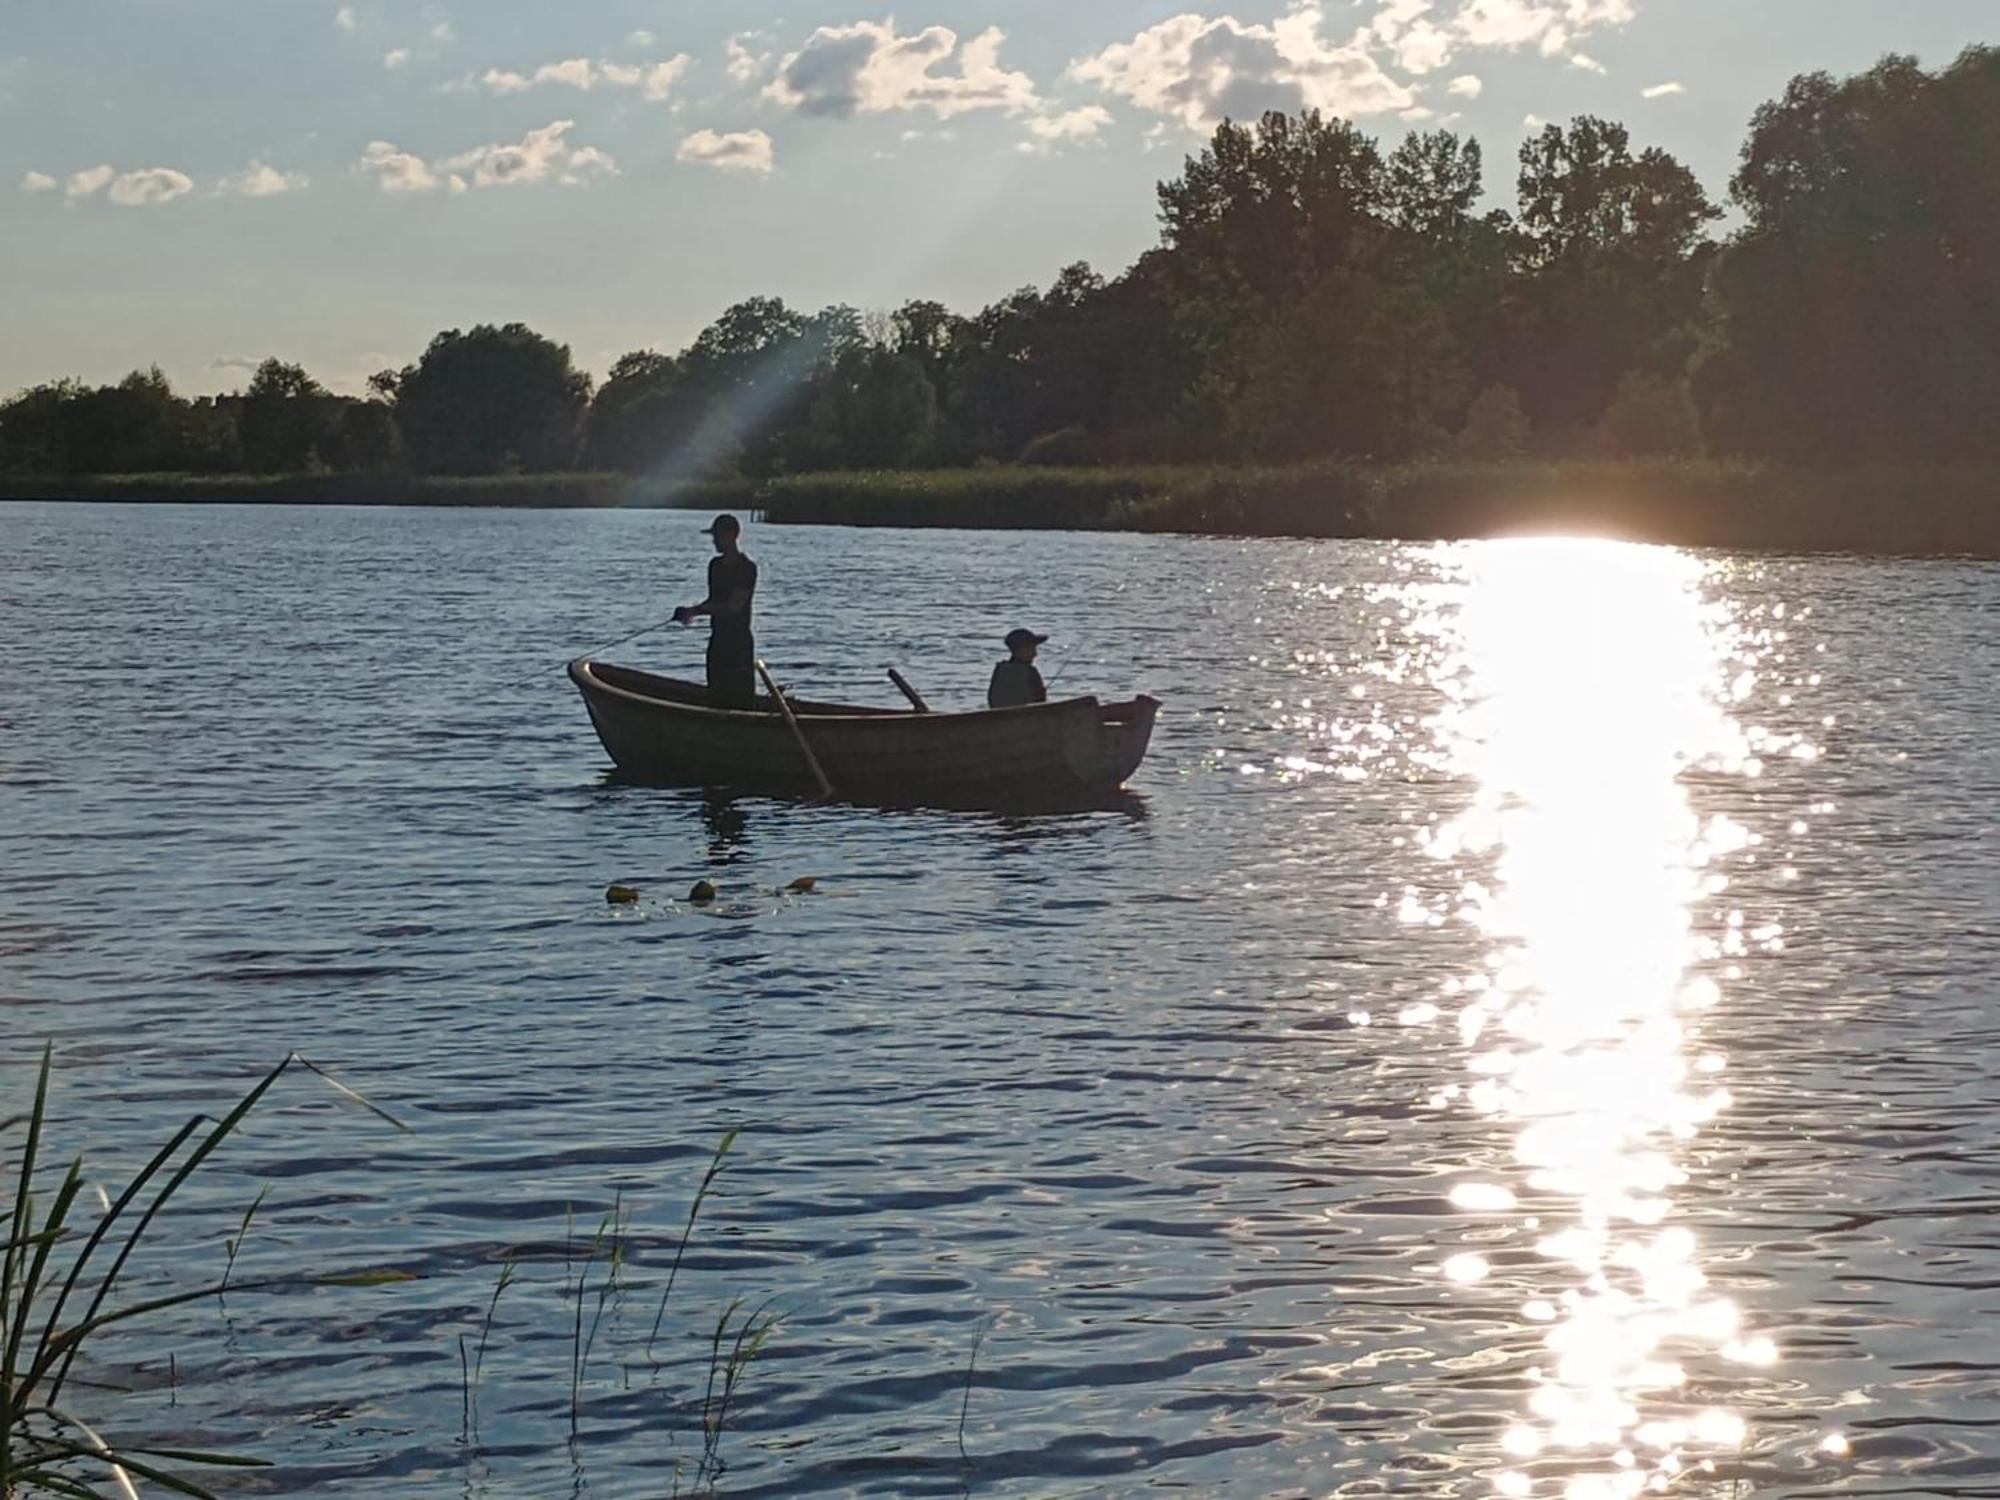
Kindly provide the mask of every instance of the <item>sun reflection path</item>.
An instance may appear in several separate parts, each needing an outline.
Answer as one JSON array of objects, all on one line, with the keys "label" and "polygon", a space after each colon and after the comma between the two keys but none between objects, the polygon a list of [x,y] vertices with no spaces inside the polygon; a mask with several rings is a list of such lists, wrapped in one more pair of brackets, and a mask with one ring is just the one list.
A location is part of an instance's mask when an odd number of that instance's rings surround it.
[{"label": "sun reflection path", "polygon": [[[1739,680],[1726,615],[1702,596],[1703,564],[1666,549],[1554,539],[1490,544],[1468,553],[1455,632],[1460,661],[1448,731],[1478,788],[1472,808],[1433,837],[1434,855],[1488,859],[1491,879],[1467,883],[1461,907],[1494,941],[1487,967],[1452,987],[1471,1081],[1456,1093],[1511,1133],[1526,1204],[1503,1183],[1461,1183],[1452,1201],[1467,1212],[1532,1212],[1537,1260],[1522,1315],[1546,1330],[1530,1407],[1504,1436],[1498,1492],[1586,1500],[1668,1490],[1678,1473],[1740,1443],[1744,1425],[1734,1412],[1688,1400],[1683,1360],[1705,1352],[1754,1362],[1776,1356],[1766,1343],[1744,1337],[1735,1304],[1709,1290],[1696,1237],[1672,1220],[1685,1143],[1729,1101],[1716,1078],[1722,1059],[1690,1049],[1689,1020],[1720,997],[1714,981],[1694,974],[1696,906],[1726,883],[1709,865],[1750,836],[1721,819],[1700,823],[1679,777],[1691,765],[1756,774],[1753,748],[1724,706]],[[1455,1255],[1443,1265],[1448,1280],[1474,1283],[1493,1272],[1483,1256]]]}]

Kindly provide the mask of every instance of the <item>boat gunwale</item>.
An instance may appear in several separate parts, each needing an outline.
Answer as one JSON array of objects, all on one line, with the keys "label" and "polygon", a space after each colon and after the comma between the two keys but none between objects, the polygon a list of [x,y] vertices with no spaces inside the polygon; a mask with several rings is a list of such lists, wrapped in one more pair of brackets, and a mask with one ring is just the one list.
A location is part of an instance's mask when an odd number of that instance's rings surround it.
[{"label": "boat gunwale", "polygon": [[[1119,710],[1141,710],[1146,703],[1158,703],[1144,694],[1110,705],[1092,695],[998,709],[920,713],[914,710],[877,709],[841,704],[820,705],[794,700],[794,712],[801,722],[853,724],[887,724],[929,726],[954,725],[1013,716],[1074,711],[1087,705],[1102,723],[1126,723]],[[586,692],[600,692],[644,707],[702,716],[723,723],[766,723],[781,718],[775,710],[720,708],[650,695],[606,681],[593,669],[613,665],[584,656],[569,662],[567,671],[573,683]],[[617,668],[671,683],[685,682],[632,668]],[[843,711],[829,713],[824,707]]]}]

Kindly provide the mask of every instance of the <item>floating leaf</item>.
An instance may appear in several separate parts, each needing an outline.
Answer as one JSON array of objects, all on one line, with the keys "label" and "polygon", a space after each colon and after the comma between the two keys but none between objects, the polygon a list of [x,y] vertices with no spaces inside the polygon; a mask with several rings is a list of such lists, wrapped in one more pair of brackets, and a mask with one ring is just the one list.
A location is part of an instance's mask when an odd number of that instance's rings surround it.
[{"label": "floating leaf", "polygon": [[338,1286],[365,1287],[415,1281],[419,1279],[415,1273],[395,1268],[386,1268],[377,1270],[329,1275],[319,1278],[322,1284]]},{"label": "floating leaf", "polygon": [[630,904],[638,901],[640,893],[637,888],[627,885],[614,883],[608,886],[605,893],[605,899],[612,904]]}]

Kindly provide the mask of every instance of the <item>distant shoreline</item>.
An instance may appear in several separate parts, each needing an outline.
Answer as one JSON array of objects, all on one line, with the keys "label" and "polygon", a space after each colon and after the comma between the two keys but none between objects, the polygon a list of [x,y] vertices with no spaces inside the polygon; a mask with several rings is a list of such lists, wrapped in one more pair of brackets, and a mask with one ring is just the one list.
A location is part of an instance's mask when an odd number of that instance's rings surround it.
[{"label": "distant shoreline", "polygon": [[1617,461],[1509,461],[1381,466],[1323,462],[1281,467],[1195,466],[1061,468],[1019,465],[936,471],[842,472],[678,483],[590,473],[447,478],[355,475],[150,475],[46,477],[0,476],[0,500],[536,508],[687,508],[744,510],[769,524],[1029,529],[1389,540],[1459,540],[1548,531],[1578,532],[1675,545],[1762,551],[1831,551],[1904,556],[1946,555],[2000,558],[2000,468],[1892,466],[1825,471],[1720,461],[1662,459]]}]

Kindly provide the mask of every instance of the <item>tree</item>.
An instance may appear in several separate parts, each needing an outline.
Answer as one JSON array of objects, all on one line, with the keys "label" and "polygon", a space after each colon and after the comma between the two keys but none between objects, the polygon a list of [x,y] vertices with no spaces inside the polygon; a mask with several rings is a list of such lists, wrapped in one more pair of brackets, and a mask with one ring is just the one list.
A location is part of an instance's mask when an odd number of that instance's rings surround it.
[{"label": "tree", "polygon": [[337,405],[302,367],[267,358],[258,368],[237,409],[242,460],[252,472],[276,473],[301,471],[325,459],[338,419]]},{"label": "tree", "polygon": [[1517,276],[1504,368],[1521,393],[1538,430],[1579,433],[1598,422],[1622,376],[1636,368],[1663,375],[1679,374],[1695,346],[1704,268],[1711,248],[1704,227],[1718,215],[1690,171],[1665,152],[1651,147],[1634,158],[1624,126],[1582,115],[1566,128],[1551,124],[1523,145],[1520,153]]},{"label": "tree", "polygon": [[1720,325],[1696,372],[1696,394],[1710,439],[1720,448],[1802,459],[1989,458],[1999,453],[2000,347],[2000,205],[2000,50],[1972,47],[1939,74],[1925,73],[1911,57],[1889,57],[1864,74],[1840,81],[1820,72],[1793,79],[1781,99],[1757,110],[1732,189],[1747,223],[1718,266],[1713,284]]},{"label": "tree", "polygon": [[1456,439],[1455,448],[1458,457],[1472,461],[1493,461],[1519,457],[1526,449],[1530,429],[1517,392],[1510,386],[1492,385],[1482,390],[1469,406],[1465,422]]},{"label": "tree", "polygon": [[402,371],[395,382],[395,411],[405,447],[414,466],[424,472],[472,474],[563,469],[574,460],[590,386],[590,378],[573,367],[569,350],[515,322],[503,326],[479,325],[466,332],[452,330],[436,335],[418,363]]},{"label": "tree", "polygon": [[1617,457],[1691,456],[1701,452],[1699,421],[1685,382],[1636,372],[1626,374],[1598,427],[1598,442],[1602,452]]},{"label": "tree", "polygon": [[855,347],[840,353],[819,383],[799,449],[792,455],[795,467],[892,468],[915,466],[928,459],[937,424],[937,398],[921,362],[913,356],[878,347]]}]

